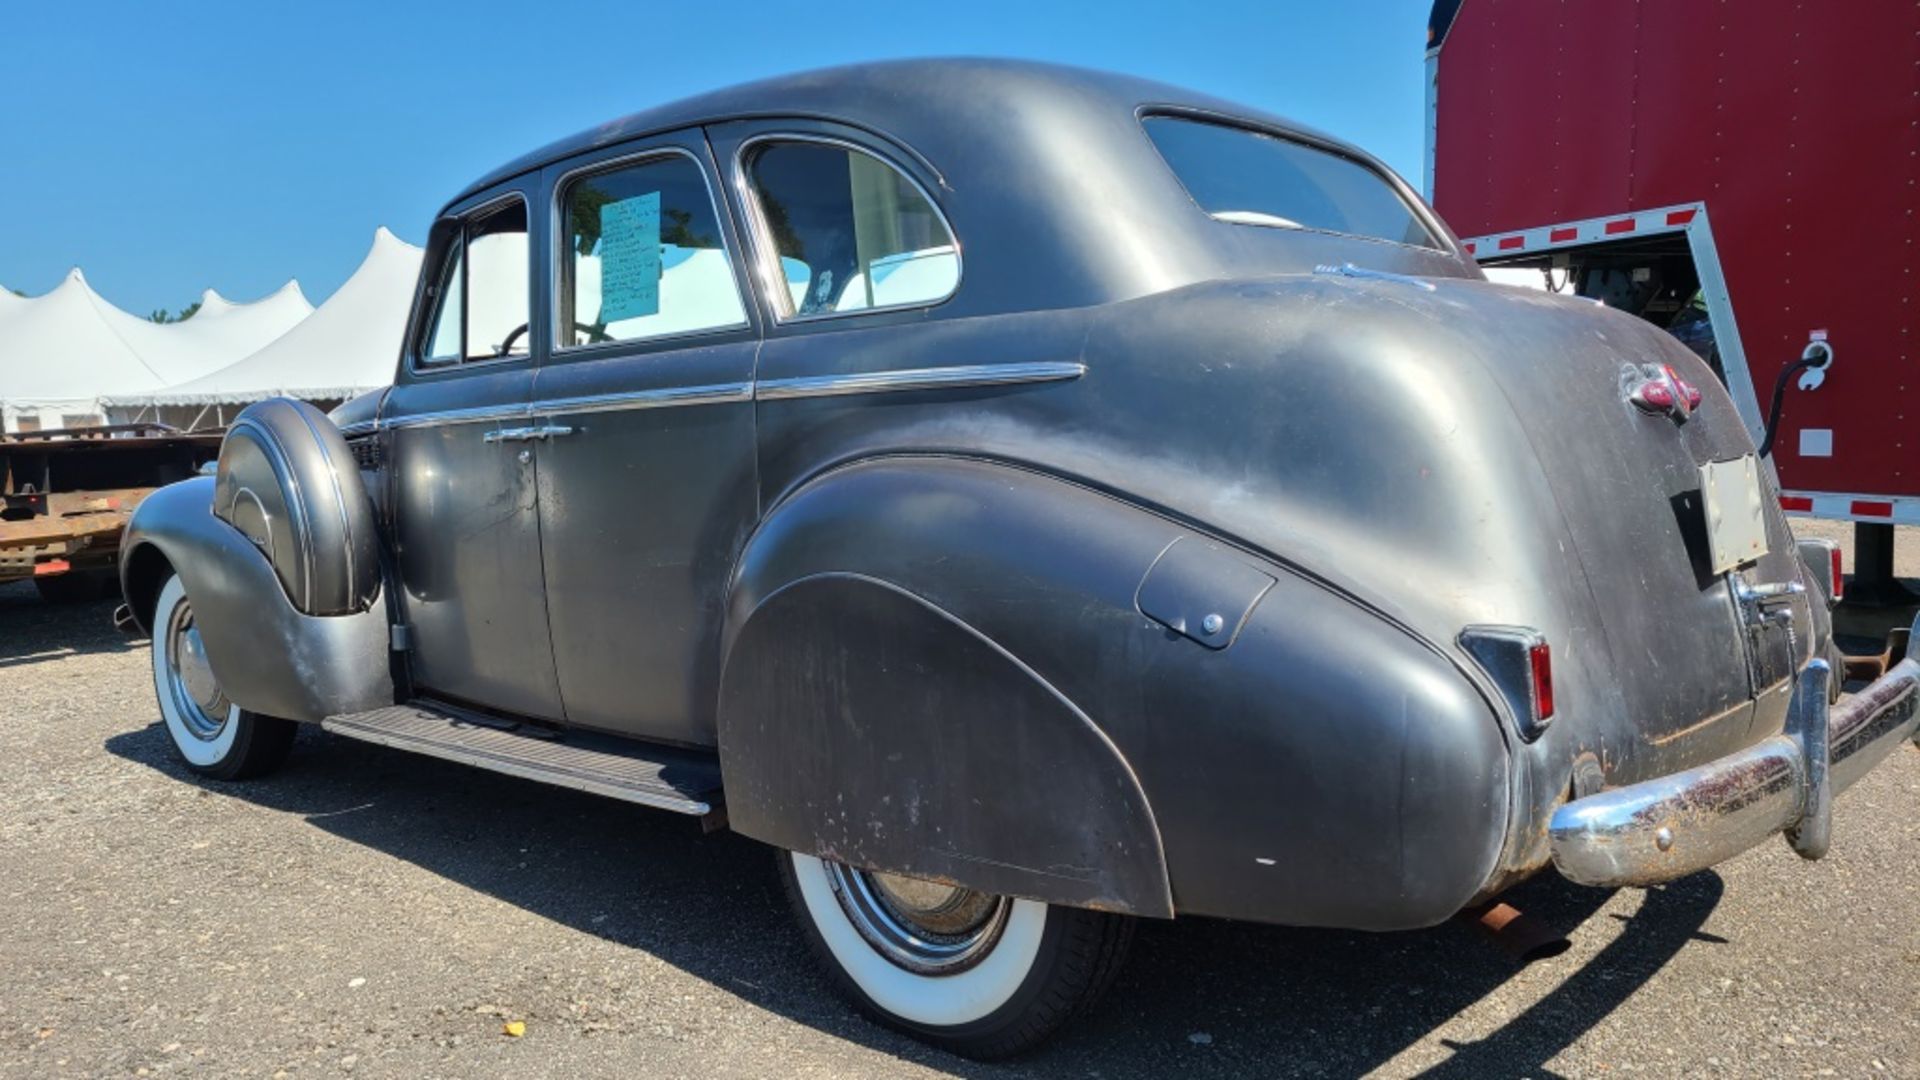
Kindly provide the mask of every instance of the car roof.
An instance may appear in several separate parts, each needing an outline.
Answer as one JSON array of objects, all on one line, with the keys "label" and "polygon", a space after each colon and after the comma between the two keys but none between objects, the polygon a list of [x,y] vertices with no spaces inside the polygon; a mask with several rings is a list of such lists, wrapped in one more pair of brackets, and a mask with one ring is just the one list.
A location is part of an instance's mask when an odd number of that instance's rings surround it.
[{"label": "car roof", "polygon": [[[705,126],[718,152],[744,135],[729,122],[782,119],[847,126],[905,151],[900,163],[916,165],[939,191],[934,196],[966,252],[969,283],[941,308],[948,318],[1101,304],[1220,277],[1312,270],[1319,263],[1353,262],[1401,272],[1467,274],[1456,248],[1438,252],[1384,251],[1393,245],[1325,234],[1254,238],[1246,226],[1213,223],[1193,200],[1141,128],[1142,112],[1168,111],[1232,121],[1320,144],[1393,177],[1391,170],[1357,148],[1292,121],[1209,96],[1138,78],[1038,62],[988,59],[931,59],[875,62],[787,75],[723,89],[623,117],[533,151],[478,180],[448,206],[458,206],[496,185],[585,152],[681,129]],[[1417,205],[1419,196],[1395,177],[1402,194]]]},{"label": "car roof", "polygon": [[[1005,136],[1010,118],[1039,105],[1070,105],[1079,111],[1130,114],[1145,106],[1163,106],[1215,113],[1319,141],[1371,162],[1365,152],[1292,120],[1167,84],[1103,71],[1032,61],[980,58],[939,58],[869,62],[782,75],[711,91],[626,115],[555,141],[512,160],[473,182],[449,203],[457,203],[488,187],[582,152],[679,129],[753,118],[788,117],[838,121],[903,141],[945,172],[945,145],[967,145],[987,129]],[[906,129],[922,133],[922,142],[904,137]],[[1039,140],[1049,133],[1029,129],[1024,134]],[[923,144],[930,134],[936,146]]]}]

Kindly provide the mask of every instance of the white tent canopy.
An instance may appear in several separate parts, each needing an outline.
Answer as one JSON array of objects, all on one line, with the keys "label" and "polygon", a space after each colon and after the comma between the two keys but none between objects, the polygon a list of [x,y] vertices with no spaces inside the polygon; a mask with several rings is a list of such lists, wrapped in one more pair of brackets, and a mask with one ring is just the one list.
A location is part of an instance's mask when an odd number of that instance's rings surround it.
[{"label": "white tent canopy", "polygon": [[118,411],[145,407],[243,404],[279,395],[312,400],[342,399],[391,383],[423,251],[378,228],[368,254],[347,281],[311,315],[279,337],[233,363],[199,377],[137,393],[111,395],[110,402]]},{"label": "white tent canopy", "polygon": [[233,304],[208,290],[200,313],[185,322],[160,325],[118,309],[97,294],[76,268],[54,289],[39,297],[0,299],[0,426],[13,431],[25,426],[54,427],[99,422],[104,397],[147,392],[226,366],[280,336],[313,311],[295,282],[255,303]]}]

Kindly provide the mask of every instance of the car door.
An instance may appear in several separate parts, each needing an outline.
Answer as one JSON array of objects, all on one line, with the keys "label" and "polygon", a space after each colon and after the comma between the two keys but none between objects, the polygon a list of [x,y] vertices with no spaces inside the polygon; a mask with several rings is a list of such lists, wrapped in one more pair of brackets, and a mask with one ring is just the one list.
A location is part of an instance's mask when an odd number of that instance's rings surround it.
[{"label": "car door", "polygon": [[381,425],[391,431],[394,554],[409,648],[409,673],[417,692],[514,714],[557,721],[563,718],[548,631],[543,587],[533,443],[527,436],[535,348],[539,347],[533,263],[541,230],[540,215],[531,213],[536,177],[467,199],[437,222],[430,237],[401,369],[382,410]]},{"label": "car door", "polygon": [[538,490],[548,610],[559,688],[569,724],[657,740],[711,746],[727,582],[735,558],[757,515],[752,379],[759,336],[733,225],[715,197],[713,161],[703,134],[696,128],[579,156],[546,169],[545,188],[554,225],[550,352],[534,381],[534,423],[555,433],[537,446]]}]

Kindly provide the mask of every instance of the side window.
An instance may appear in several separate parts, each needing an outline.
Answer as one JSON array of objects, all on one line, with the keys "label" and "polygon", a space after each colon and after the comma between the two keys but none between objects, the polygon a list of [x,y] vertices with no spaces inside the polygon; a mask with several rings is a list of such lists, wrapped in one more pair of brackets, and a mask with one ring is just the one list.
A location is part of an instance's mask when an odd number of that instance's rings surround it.
[{"label": "side window", "polygon": [[574,346],[641,339],[745,325],[745,312],[704,175],[694,160],[677,154],[585,176],[567,183],[559,198],[566,218],[564,276],[556,341]]},{"label": "side window", "polygon": [[785,281],[793,315],[805,316],[938,302],[952,294],[959,282],[959,258],[955,241],[940,213],[912,180],[884,161],[862,151],[835,144],[797,140],[771,140],[750,146],[745,168],[757,200],[760,217]]},{"label": "side window", "polygon": [[424,357],[428,363],[438,364],[458,362],[462,355],[462,335],[464,324],[464,245],[457,240],[447,253],[446,263],[436,286],[436,294],[440,299]]},{"label": "side window", "polygon": [[526,355],[529,350],[528,330],[530,271],[526,204],[516,199],[459,223],[457,236],[449,243],[434,289],[435,311],[421,349],[422,366],[436,367],[471,361]]}]

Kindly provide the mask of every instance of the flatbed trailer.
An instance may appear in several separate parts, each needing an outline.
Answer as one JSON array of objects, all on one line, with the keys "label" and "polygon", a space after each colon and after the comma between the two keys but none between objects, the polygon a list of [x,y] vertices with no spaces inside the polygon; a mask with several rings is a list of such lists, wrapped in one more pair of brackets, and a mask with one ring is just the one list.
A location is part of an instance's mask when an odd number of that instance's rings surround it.
[{"label": "flatbed trailer", "polygon": [[43,596],[51,600],[87,599],[104,595],[113,584],[122,529],[142,499],[155,488],[186,478],[217,457],[220,433],[183,433],[158,423],[0,434],[0,583],[33,579]]},{"label": "flatbed trailer", "polygon": [[1674,331],[1715,367],[1758,445],[1773,428],[1771,456],[1786,513],[1857,522],[1853,599],[1913,600],[1892,576],[1893,525],[1920,523],[1920,315],[1916,315],[1916,246],[1920,240],[1920,9],[1909,0],[1867,0],[1835,6],[1764,0],[1734,5],[1697,3],[1548,4],[1519,0],[1439,0],[1432,9],[1427,39],[1427,195],[1483,265],[1536,268],[1553,287],[1620,307]]}]

